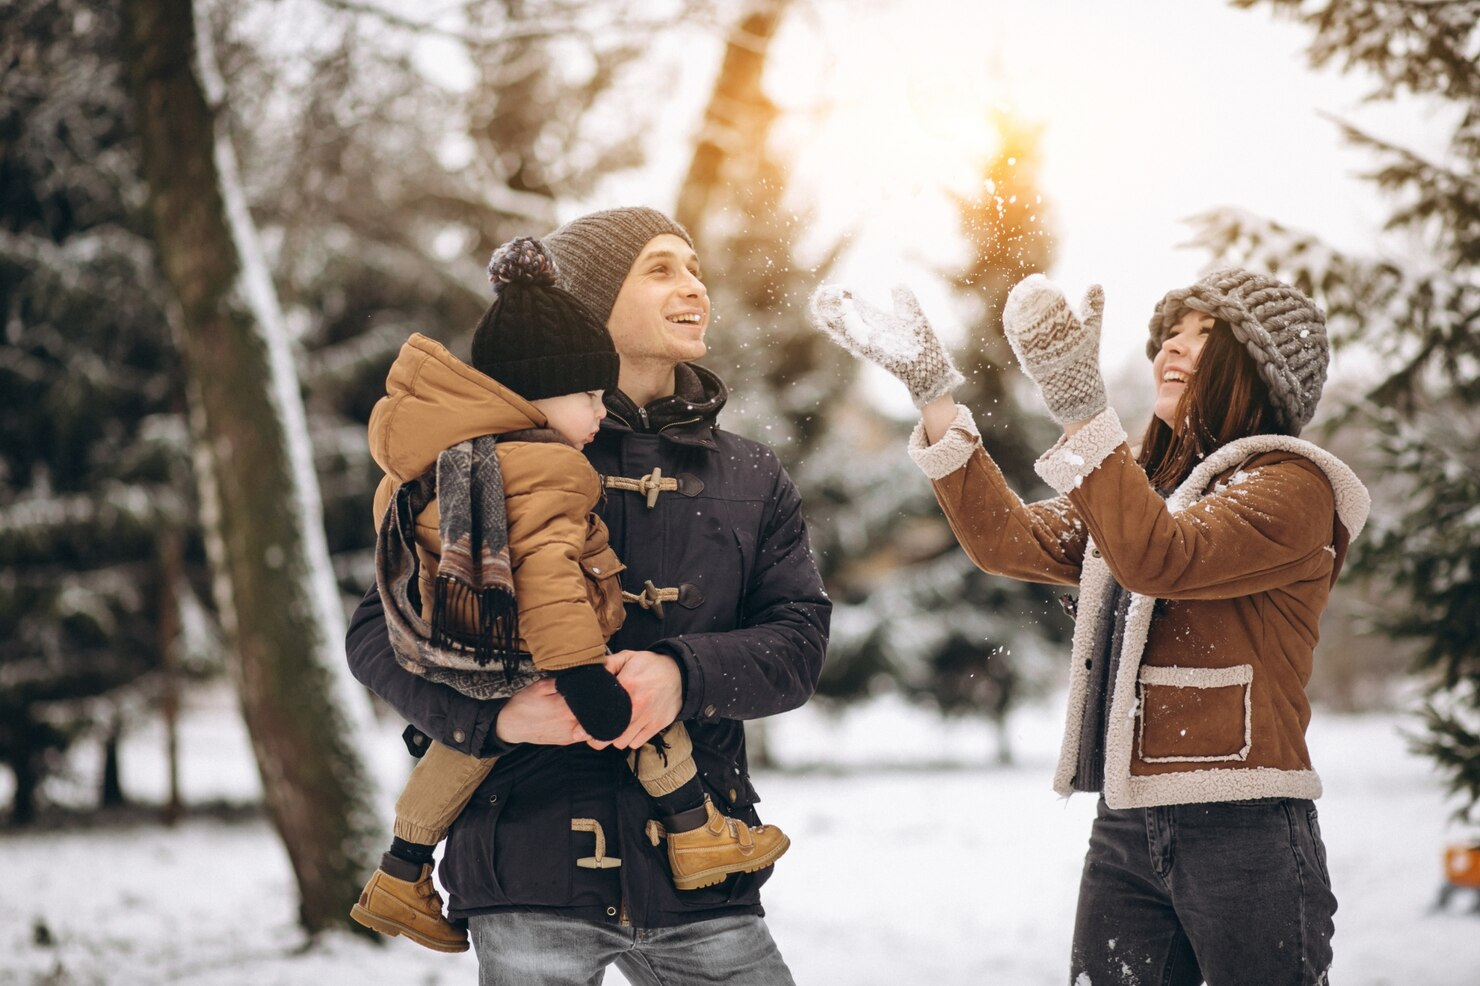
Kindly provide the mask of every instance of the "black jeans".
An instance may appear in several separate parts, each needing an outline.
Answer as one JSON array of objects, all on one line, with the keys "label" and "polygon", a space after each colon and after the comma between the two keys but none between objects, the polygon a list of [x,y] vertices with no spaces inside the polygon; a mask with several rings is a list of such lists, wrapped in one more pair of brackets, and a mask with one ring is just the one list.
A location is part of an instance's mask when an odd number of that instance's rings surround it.
[{"label": "black jeans", "polygon": [[1101,797],[1083,870],[1073,942],[1071,982],[1128,986],[1224,986],[1321,986],[1327,982],[1336,900],[1332,892],[1314,804],[1309,800],[1274,799],[1119,810],[1109,808]]}]

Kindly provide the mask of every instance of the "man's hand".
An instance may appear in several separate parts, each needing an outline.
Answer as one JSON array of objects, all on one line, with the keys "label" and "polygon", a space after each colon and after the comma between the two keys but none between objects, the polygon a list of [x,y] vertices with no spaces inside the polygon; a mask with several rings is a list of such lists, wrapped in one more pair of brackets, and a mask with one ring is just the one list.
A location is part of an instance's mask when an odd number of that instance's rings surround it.
[{"label": "man's hand", "polygon": [[651,651],[624,650],[608,657],[606,666],[617,678],[630,695],[632,703],[632,719],[627,731],[610,744],[623,749],[637,749],[676,719],[682,706],[682,675],[676,660],[671,656]]},{"label": "man's hand", "polygon": [[563,697],[557,692],[553,677],[539,679],[517,692],[505,703],[495,723],[495,731],[498,738],[508,744],[528,743],[544,745],[568,745],[589,740],[589,736],[580,725]]}]

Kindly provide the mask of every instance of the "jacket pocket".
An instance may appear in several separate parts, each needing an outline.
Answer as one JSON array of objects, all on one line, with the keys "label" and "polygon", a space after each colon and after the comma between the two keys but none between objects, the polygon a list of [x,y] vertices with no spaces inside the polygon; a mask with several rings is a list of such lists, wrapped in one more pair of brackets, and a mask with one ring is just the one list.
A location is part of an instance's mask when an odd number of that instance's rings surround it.
[{"label": "jacket pocket", "polygon": [[597,617],[600,628],[605,636],[609,637],[620,628],[625,618],[625,605],[622,598],[622,589],[619,576],[626,568],[609,546],[604,544],[601,548],[583,556],[580,561],[588,599]]},{"label": "jacket pocket", "polygon": [[1151,763],[1243,761],[1248,757],[1251,744],[1251,699],[1252,665],[1225,668],[1142,667],[1138,680],[1140,718],[1137,739],[1139,759]]},{"label": "jacket pocket", "polygon": [[520,757],[517,753],[504,758],[478,789],[451,829],[445,858],[454,865],[443,865],[444,882],[461,909],[514,904],[561,906],[570,902],[573,849],[569,772],[557,756]]},{"label": "jacket pocket", "polygon": [[494,773],[482,783],[454,822],[448,834],[443,863],[438,872],[442,882],[449,894],[449,905],[460,910],[508,903],[499,881],[493,863],[497,841],[495,835],[501,813],[507,804],[510,787],[507,779]]}]

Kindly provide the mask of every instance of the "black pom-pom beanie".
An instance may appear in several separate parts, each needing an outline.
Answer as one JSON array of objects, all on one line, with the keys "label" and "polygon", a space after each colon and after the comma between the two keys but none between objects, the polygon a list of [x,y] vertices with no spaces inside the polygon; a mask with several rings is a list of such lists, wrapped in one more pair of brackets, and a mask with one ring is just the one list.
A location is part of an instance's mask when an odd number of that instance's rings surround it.
[{"label": "black pom-pom beanie", "polygon": [[608,331],[573,294],[556,285],[560,274],[550,254],[536,238],[520,237],[497,248],[487,269],[496,296],[478,323],[472,342],[471,365],[529,401],[586,391],[616,389],[620,362]]}]

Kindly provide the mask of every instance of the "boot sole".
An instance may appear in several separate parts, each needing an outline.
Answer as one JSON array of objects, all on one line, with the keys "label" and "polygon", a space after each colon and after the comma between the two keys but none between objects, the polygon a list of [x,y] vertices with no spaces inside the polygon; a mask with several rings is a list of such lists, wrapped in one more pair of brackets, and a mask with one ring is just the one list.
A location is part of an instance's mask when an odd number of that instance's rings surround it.
[{"label": "boot sole", "polygon": [[404,936],[418,944],[436,951],[446,953],[458,953],[467,951],[469,946],[466,941],[459,943],[449,943],[430,938],[408,927],[381,917],[366,909],[357,903],[352,906],[350,915],[357,923],[390,937]]},{"label": "boot sole", "polygon": [[678,890],[690,890],[699,889],[720,883],[728,876],[737,873],[750,873],[769,867],[786,852],[790,845],[789,837],[783,836],[783,840],[769,853],[748,861],[743,864],[718,867],[681,877],[674,876],[674,884]]}]

